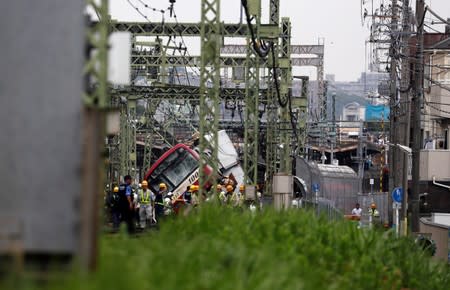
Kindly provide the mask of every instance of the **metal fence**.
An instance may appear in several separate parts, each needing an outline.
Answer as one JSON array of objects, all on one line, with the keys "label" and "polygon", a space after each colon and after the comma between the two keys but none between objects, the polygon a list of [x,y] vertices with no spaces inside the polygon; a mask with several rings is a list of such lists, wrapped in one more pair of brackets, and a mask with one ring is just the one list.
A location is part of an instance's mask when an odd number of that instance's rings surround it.
[{"label": "metal fence", "polygon": [[325,199],[318,199],[317,202],[309,201],[302,201],[301,206],[301,208],[314,210],[315,213],[319,216],[323,216],[327,217],[328,220],[338,220],[343,218],[343,212],[338,209],[334,206],[332,201]]},{"label": "metal fence", "polygon": [[350,214],[356,203],[359,203],[361,208],[363,209],[363,213],[368,213],[372,203],[375,203],[377,211],[379,212],[379,220],[383,223],[387,223],[389,220],[389,200],[387,192],[378,192],[373,194],[367,193],[354,195],[342,196],[336,197],[335,206],[345,214]]}]

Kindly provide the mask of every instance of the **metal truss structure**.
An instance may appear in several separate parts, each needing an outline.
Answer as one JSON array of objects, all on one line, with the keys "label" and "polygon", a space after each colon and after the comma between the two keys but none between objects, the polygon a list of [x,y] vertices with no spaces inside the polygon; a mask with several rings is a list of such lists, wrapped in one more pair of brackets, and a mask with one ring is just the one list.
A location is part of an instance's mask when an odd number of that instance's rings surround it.
[{"label": "metal truss structure", "polygon": [[[201,61],[201,56],[176,56],[154,55],[149,52],[133,52],[131,59],[131,68],[148,67],[162,67],[163,65],[172,67],[199,66]],[[312,66],[319,67],[324,63],[322,59],[317,57],[296,57],[291,59],[292,66]],[[221,67],[244,67],[247,62],[247,57],[241,57],[221,56],[219,59]],[[268,66],[268,59],[259,59],[259,66]]]},{"label": "metal truss structure", "polygon": [[287,174],[292,174],[292,161],[291,157],[292,151],[292,146],[291,137],[292,131],[296,128],[290,128],[291,115],[290,117],[291,98],[289,89],[292,84],[292,74],[290,60],[291,50],[290,52],[291,44],[290,42],[291,38],[291,26],[289,18],[282,18],[281,23],[281,35],[280,56],[279,60],[281,76],[280,83],[280,96],[282,101],[285,105],[281,109],[281,125],[280,136],[281,144],[284,145],[281,151],[280,162],[280,172]]},{"label": "metal truss structure", "polygon": [[[167,99],[199,101],[200,99],[200,87],[162,84],[150,86],[129,86],[118,88],[111,88],[110,93],[114,95],[127,97],[127,99],[150,99],[154,101]],[[245,100],[246,90],[241,88],[222,88],[224,87],[218,89],[220,99],[224,101],[231,100],[239,100],[241,101]],[[267,89],[260,89],[259,91],[262,96],[268,94]]]},{"label": "metal truss structure", "polygon": [[108,55],[108,47],[109,27],[107,19],[108,19],[108,9],[107,0],[102,0],[97,4],[100,1],[87,0],[87,6],[91,6],[101,18],[100,21],[91,24],[87,34],[87,44],[88,60],[85,66],[86,79],[89,80],[84,98],[84,102],[86,106],[104,109],[110,107],[110,101],[108,97],[107,70],[108,71],[107,59]]},{"label": "metal truss structure", "polygon": [[[290,174],[293,154],[303,154],[306,141],[306,90],[303,90],[302,98],[296,98],[291,102],[290,89],[292,82],[292,66],[317,66],[319,86],[319,98],[323,88],[323,45],[290,45],[290,21],[285,17],[280,24],[279,9],[279,0],[270,0],[270,24],[261,24],[259,15],[253,25],[220,23],[219,0],[201,0],[202,16],[201,23],[179,23],[119,22],[113,20],[109,22],[109,30],[114,31],[129,31],[133,37],[131,61],[131,69],[138,75],[144,71],[143,77],[151,75],[152,81],[145,85],[135,85],[109,88],[109,93],[117,99],[121,97],[127,100],[120,105],[122,118],[120,138],[121,174],[129,173],[136,174],[136,137],[144,141],[144,154],[143,169],[147,170],[151,163],[152,148],[158,135],[163,135],[164,126],[159,126],[154,116],[165,106],[179,107],[187,104],[197,110],[197,116],[186,118],[182,123],[198,129],[201,158],[200,167],[209,166],[214,172],[218,172],[217,149],[217,132],[222,128],[244,130],[244,162],[245,182],[248,187],[255,187],[258,181],[257,167],[262,137],[264,137],[266,168],[265,193],[272,194],[272,177],[278,170]],[[169,47],[170,38],[174,36],[189,37],[199,37],[201,44],[201,56],[192,56],[185,52],[178,55],[168,55],[167,50],[182,51],[180,47]],[[198,67],[200,82],[198,86],[174,85],[168,74],[180,67]],[[222,67],[227,75],[229,67],[240,69],[244,72],[245,89],[241,87],[229,88],[222,85],[220,73]],[[270,41],[275,55],[263,58],[257,55],[251,46],[250,26],[259,39]],[[241,120],[221,120],[219,114],[230,103],[235,104],[232,110],[242,110]],[[247,38],[247,45],[222,45],[222,40],[227,37],[236,38]],[[137,120],[136,102],[142,99],[148,100],[142,120]],[[200,183],[202,190],[206,184],[214,184],[215,180],[208,178],[201,169]],[[156,43],[137,41],[138,36],[157,36]],[[268,76],[266,89],[260,81],[261,73]],[[159,37],[169,37],[168,44],[163,46]],[[294,142],[292,130],[296,130],[298,134],[297,142]],[[174,120],[165,123],[166,127],[179,123]],[[289,99],[289,106],[280,106],[280,99],[286,103]],[[265,110],[265,118],[261,118],[261,104]],[[260,135],[260,128],[265,129],[265,135]],[[169,140],[164,140],[168,145],[173,143]],[[303,81],[304,89],[308,83]]]},{"label": "metal truss structure", "polygon": [[[246,67],[246,90],[245,109],[244,136],[244,180],[246,187],[247,185],[246,192],[253,194],[246,194],[246,199],[255,199],[253,188],[256,188],[257,182],[257,170],[259,150],[258,151],[259,143],[259,98],[260,64],[260,58],[251,46],[252,41],[250,33],[247,38]],[[258,39],[260,36],[259,29],[261,13],[259,9],[256,18],[257,23],[255,32]]]},{"label": "metal truss structure", "polygon": [[[278,156],[277,152],[278,148],[277,132],[278,112],[278,104],[275,80],[274,69],[269,69],[269,91],[267,99],[267,125],[265,142],[266,140],[266,150],[265,159],[266,163],[265,182],[265,193],[269,195],[273,195],[273,177],[277,169],[277,162]],[[280,22],[279,9],[279,0],[270,0],[269,23],[278,27]],[[273,51],[272,58],[272,68],[277,68],[278,64],[278,38],[273,41],[272,49]]]},{"label": "metal truss structure", "polygon": [[[123,22],[111,21],[111,27],[113,31],[125,31],[137,36],[160,36],[181,35],[189,37],[200,37],[203,35],[208,35],[216,32],[214,28],[208,26],[202,29],[202,23],[178,23],[134,22]],[[217,27],[219,34],[225,37],[244,37],[249,33],[247,24],[227,24],[219,23]]]},{"label": "metal truss structure", "polygon": [[[218,156],[218,140],[219,100],[220,74],[220,63],[219,58],[222,39],[220,28],[220,0],[201,0],[201,23],[200,27],[201,51],[200,91],[200,124],[199,128],[200,167],[200,174],[199,178],[200,196],[204,193],[206,187],[209,183],[214,189],[218,181],[214,176],[218,170],[219,165]],[[208,175],[204,168],[209,166],[214,174]]]}]

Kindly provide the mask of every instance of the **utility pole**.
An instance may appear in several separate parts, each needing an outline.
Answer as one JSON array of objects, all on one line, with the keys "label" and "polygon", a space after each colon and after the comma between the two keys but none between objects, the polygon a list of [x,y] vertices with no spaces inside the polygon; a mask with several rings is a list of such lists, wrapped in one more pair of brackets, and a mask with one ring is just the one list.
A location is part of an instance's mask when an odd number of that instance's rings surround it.
[{"label": "utility pole", "polygon": [[363,150],[363,145],[362,141],[364,137],[363,136],[363,121],[359,120],[359,131],[358,146],[357,150],[358,160],[358,172],[359,184],[358,192],[362,194],[363,189],[362,182],[363,182],[364,172]]},{"label": "utility pole", "polygon": [[[398,6],[397,4],[397,0],[392,0],[391,32],[391,39],[390,50],[389,54],[391,58],[390,65],[390,116],[390,131],[389,142],[393,144],[397,144],[396,127],[395,120],[396,122],[395,103],[397,92],[397,78],[396,74],[397,68],[397,63],[395,57],[395,43],[396,39],[394,33],[397,29],[398,22],[397,17],[397,10]],[[391,192],[397,184],[398,180],[397,172],[395,164],[399,152],[395,145],[389,151],[389,191]],[[391,196],[389,193],[389,204],[392,204],[393,201]]]},{"label": "utility pole", "polygon": [[322,164],[325,164],[326,158],[325,151],[327,132],[327,128],[326,130],[328,118],[327,113],[327,100],[328,86],[328,82],[326,81],[324,82],[323,83],[323,95],[319,96],[321,97],[320,102],[320,120],[319,125],[321,137],[320,138],[320,142],[319,146],[321,151],[321,158]]},{"label": "utility pole", "polygon": [[416,0],[416,17],[418,25],[417,30],[417,45],[415,69],[415,80],[414,95],[413,99],[414,103],[414,115],[413,126],[414,130],[413,134],[412,163],[413,170],[412,175],[412,195],[410,201],[412,212],[411,210],[412,218],[412,232],[418,232],[419,228],[419,204],[420,178],[420,172],[419,168],[420,164],[420,152],[422,140],[421,135],[421,110],[423,94],[423,40],[424,42],[423,33],[424,5],[424,0]]},{"label": "utility pole", "polygon": [[[410,73],[409,67],[410,63],[409,58],[410,51],[409,47],[410,31],[410,13],[409,0],[404,0],[402,8],[402,47],[401,49],[403,57],[401,65],[401,92],[401,100],[404,105],[405,111],[404,124],[404,128],[403,132],[404,136],[404,144],[406,147],[410,147],[410,132],[411,110],[411,105],[409,89],[410,81]],[[408,179],[409,155],[405,154],[402,154],[403,160],[403,179],[402,184],[404,195],[402,202],[401,217],[402,215],[403,225],[406,227],[407,223],[408,199]],[[406,228],[401,230],[406,236]]]},{"label": "utility pole", "polygon": [[333,93],[332,96],[332,123],[331,134],[329,134],[330,140],[330,164],[333,164],[334,156],[334,144],[336,141],[336,124],[335,111],[335,107],[336,93]]}]

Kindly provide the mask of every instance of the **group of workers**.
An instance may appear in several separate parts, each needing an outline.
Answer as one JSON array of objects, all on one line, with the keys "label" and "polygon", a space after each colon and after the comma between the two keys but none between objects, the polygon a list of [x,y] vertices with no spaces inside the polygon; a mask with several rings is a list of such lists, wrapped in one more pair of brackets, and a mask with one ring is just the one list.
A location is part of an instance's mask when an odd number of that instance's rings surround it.
[{"label": "group of workers", "polygon": [[107,196],[106,204],[109,209],[114,230],[118,230],[121,222],[126,222],[128,233],[134,233],[137,225],[137,227],[143,229],[157,223],[157,222],[164,214],[164,198],[167,194],[167,186],[163,183],[160,184],[160,190],[155,194],[149,189],[147,180],[143,180],[136,191],[132,188],[132,179],[130,175],[124,176],[124,183],[114,187],[112,192]]},{"label": "group of workers", "polygon": [[128,175],[124,177],[124,183],[114,187],[111,193],[106,196],[106,205],[109,209],[110,215],[114,230],[118,230],[121,222],[126,223],[128,232],[133,234],[138,226],[139,229],[148,228],[160,222],[164,217],[174,213],[177,214],[183,210],[188,210],[198,205],[199,201],[209,202],[216,200],[219,204],[237,207],[247,206],[252,211],[262,207],[261,198],[261,193],[257,190],[256,197],[256,201],[252,199],[246,202],[245,195],[245,186],[241,185],[238,190],[235,182],[225,178],[218,184],[215,191],[211,190],[208,195],[204,192],[199,198],[199,186],[194,184],[188,186],[183,193],[176,196],[168,190],[166,183],[159,183],[159,190],[155,193],[149,189],[149,185],[147,180],[143,180],[139,185],[136,190],[133,189],[131,176]]}]

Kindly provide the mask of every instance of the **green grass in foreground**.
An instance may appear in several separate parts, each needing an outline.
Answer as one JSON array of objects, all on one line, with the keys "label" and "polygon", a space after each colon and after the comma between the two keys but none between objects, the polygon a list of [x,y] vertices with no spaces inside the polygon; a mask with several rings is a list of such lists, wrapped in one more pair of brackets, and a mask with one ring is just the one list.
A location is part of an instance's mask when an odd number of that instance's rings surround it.
[{"label": "green grass in foreground", "polygon": [[265,289],[269,290],[302,289],[450,289],[450,271],[447,265],[434,262],[408,239],[396,239],[390,233],[356,229],[354,223],[344,222],[329,223],[308,213],[297,211],[278,213],[267,211],[259,214],[243,213],[231,209],[208,207],[187,217],[180,217],[166,221],[159,231],[153,231],[138,238],[130,238],[123,234],[102,237],[100,251],[99,270],[91,275],[72,273],[45,287],[52,289],[134,289],[138,290],[153,289],[234,289]]}]

